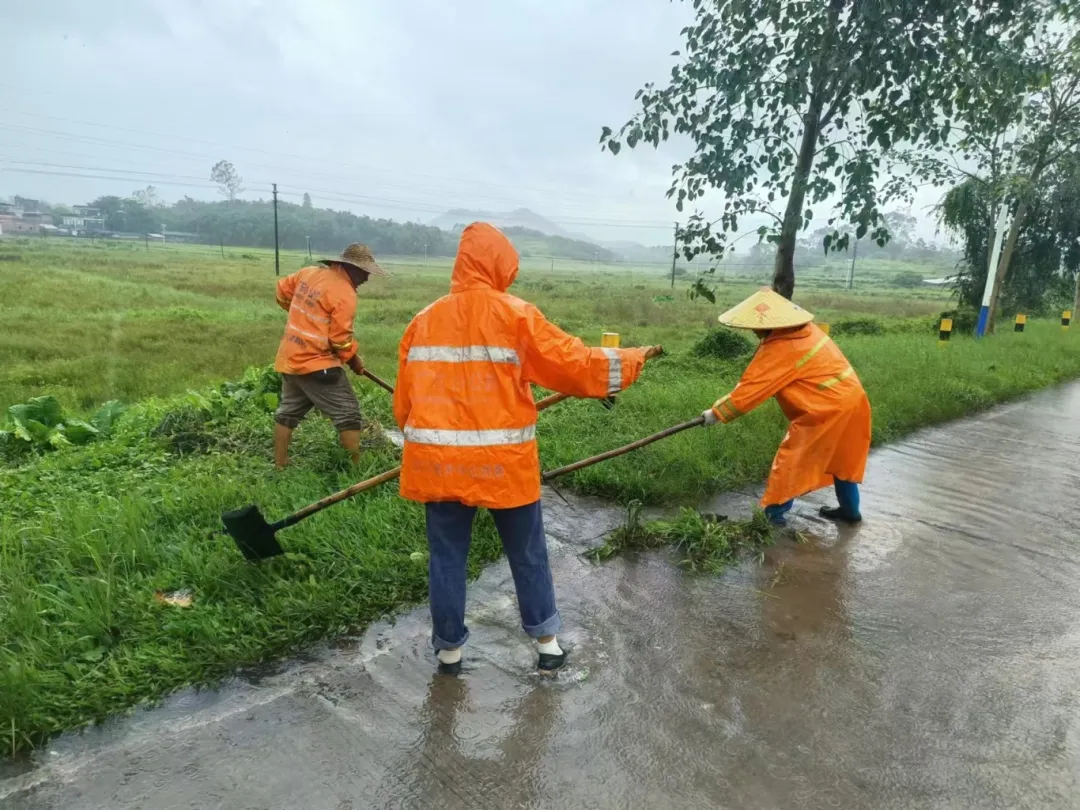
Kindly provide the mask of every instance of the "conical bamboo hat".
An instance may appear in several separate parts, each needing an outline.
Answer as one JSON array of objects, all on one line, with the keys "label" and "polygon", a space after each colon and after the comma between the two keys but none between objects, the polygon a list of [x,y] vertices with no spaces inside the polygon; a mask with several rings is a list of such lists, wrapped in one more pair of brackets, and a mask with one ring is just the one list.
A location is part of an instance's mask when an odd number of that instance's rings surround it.
[{"label": "conical bamboo hat", "polygon": [[751,329],[774,329],[796,327],[811,322],[814,316],[769,288],[763,288],[718,317],[720,323],[734,328]]}]

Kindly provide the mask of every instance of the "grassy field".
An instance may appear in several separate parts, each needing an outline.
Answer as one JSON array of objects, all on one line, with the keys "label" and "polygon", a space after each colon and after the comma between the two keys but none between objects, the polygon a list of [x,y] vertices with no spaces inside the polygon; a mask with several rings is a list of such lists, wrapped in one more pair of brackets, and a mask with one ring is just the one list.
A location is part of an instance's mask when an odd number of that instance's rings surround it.
[{"label": "grassy field", "polygon": [[[229,250],[226,257],[204,248],[132,248],[6,241],[0,247],[0,407],[54,393],[68,410],[84,413],[107,399],[133,403],[110,437],[88,445],[33,455],[6,451],[0,471],[0,753],[23,749],[60,730],[74,728],[190,683],[202,683],[368,621],[404,603],[422,600],[426,591],[422,510],[384,487],[319,515],[283,535],[290,554],[263,567],[246,566],[228,539],[214,532],[221,511],[254,501],[272,518],[396,463],[396,452],[372,430],[360,470],[348,466],[325,419],[309,419],[297,433],[294,468],[276,475],[270,465],[271,414],[266,375],[250,373],[240,387],[215,388],[273,357],[285,318],[273,302],[273,260],[266,252]],[[602,331],[619,331],[625,345],[663,343],[669,354],[647,366],[640,383],[620,396],[613,412],[586,401],[569,401],[541,415],[539,434],[544,467],[570,462],[695,416],[734,383],[747,359],[700,356],[694,352],[722,307],[748,293],[753,284],[722,283],[717,305],[685,298],[685,280],[673,293],[657,268],[555,267],[527,261],[515,289],[565,328],[596,344]],[[874,441],[888,441],[922,425],[955,417],[1080,374],[1079,339],[1049,322],[1033,321],[1024,334],[1005,333],[979,343],[958,335],[944,350],[937,347],[934,316],[948,305],[937,292],[887,290],[891,266],[857,295],[806,283],[797,300],[836,327],[836,338],[868,388],[875,412]],[[763,480],[785,424],[773,403],[730,426],[690,432],[566,479],[567,486],[629,502],[690,505],[707,493]],[[389,260],[395,276],[362,287],[356,329],[371,369],[392,380],[397,340],[412,314],[448,289],[449,264]],[[388,422],[389,398],[367,382],[356,382],[366,412]],[[499,554],[491,524],[482,522],[474,548],[473,569]],[[162,604],[154,593],[189,589],[195,602],[188,609]],[[283,272],[303,264],[296,255],[283,257]]]}]

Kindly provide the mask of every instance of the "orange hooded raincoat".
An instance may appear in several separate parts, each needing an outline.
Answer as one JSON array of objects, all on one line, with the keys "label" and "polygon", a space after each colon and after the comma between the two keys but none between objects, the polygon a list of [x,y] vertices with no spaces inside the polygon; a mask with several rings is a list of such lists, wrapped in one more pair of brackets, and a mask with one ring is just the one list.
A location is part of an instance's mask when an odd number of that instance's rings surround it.
[{"label": "orange hooded raincoat", "polygon": [[761,506],[784,504],[791,499],[833,484],[834,478],[857,483],[863,479],[871,438],[871,408],[865,392],[855,372],[840,350],[822,330],[811,323],[797,328],[774,331],[762,341],[753,359],[733,391],[713,404],[713,411],[721,422],[728,423],[757,407],[774,395],[791,424],[775,456]]},{"label": "orange hooded raincoat", "polygon": [[400,487],[401,496],[419,502],[454,501],[491,508],[511,508],[532,503],[540,499],[540,469],[535,435],[537,414],[529,383],[578,397],[605,397],[626,388],[638,378],[645,360],[645,349],[590,348],[547,321],[536,307],[506,292],[518,273],[518,254],[508,239],[491,224],[473,223],[463,231],[452,275],[451,292],[419,313],[408,326],[399,348],[399,366],[393,402],[395,418],[405,437]]}]

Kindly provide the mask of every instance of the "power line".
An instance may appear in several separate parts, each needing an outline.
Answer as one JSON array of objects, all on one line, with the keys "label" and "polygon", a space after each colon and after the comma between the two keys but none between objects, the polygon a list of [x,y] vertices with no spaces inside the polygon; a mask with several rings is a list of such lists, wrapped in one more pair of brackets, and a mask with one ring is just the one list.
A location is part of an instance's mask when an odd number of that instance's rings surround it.
[{"label": "power line", "polygon": [[[365,164],[333,163],[339,171],[333,175],[315,173],[305,170],[310,174],[341,179],[340,167],[359,169],[370,172],[419,177],[452,183],[457,187],[468,184],[543,193],[579,196],[583,198],[582,204],[589,204],[583,200],[593,197],[589,192],[563,188],[559,189],[530,187],[480,180],[474,178],[445,176],[376,167]],[[23,115],[85,126],[90,126],[152,137],[169,138],[210,146],[219,149],[232,149],[321,164],[331,163],[305,155],[277,152],[250,147],[232,145],[178,135],[158,133],[17,110],[0,110],[4,113]],[[9,124],[4,124],[0,126],[12,131],[24,131],[32,134],[45,135],[90,143],[131,147],[164,153],[213,160],[214,156],[210,155],[163,148],[106,139],[88,135]],[[514,203],[518,198],[508,198],[475,192],[471,192],[472,196]],[[257,167],[275,169],[281,167],[267,164],[249,164]]]}]

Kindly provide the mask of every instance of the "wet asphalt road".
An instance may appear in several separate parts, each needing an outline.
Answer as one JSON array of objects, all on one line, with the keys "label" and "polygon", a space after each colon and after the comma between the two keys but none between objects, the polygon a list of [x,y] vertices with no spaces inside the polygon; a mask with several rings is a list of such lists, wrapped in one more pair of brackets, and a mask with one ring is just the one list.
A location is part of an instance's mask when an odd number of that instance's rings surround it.
[{"label": "wet asphalt road", "polygon": [[[0,780],[0,807],[12,810],[115,808],[328,808],[1080,808],[1080,386],[1074,384],[960,423],[934,429],[873,455],[863,497],[865,524],[839,530],[813,516],[826,493],[802,503],[796,521],[808,542],[785,542],[721,578],[689,576],[662,552],[592,565],[578,556],[623,517],[620,512],[594,502],[546,500],[554,570],[574,663],[555,680],[543,681],[531,670],[534,652],[518,630],[512,583],[504,562],[493,566],[471,588],[466,674],[460,679],[434,677],[424,608],[253,681],[239,680],[216,692],[179,694],[164,705],[89,734],[57,740],[32,770]],[[721,497],[709,508],[733,516],[750,509],[747,493]]]}]

